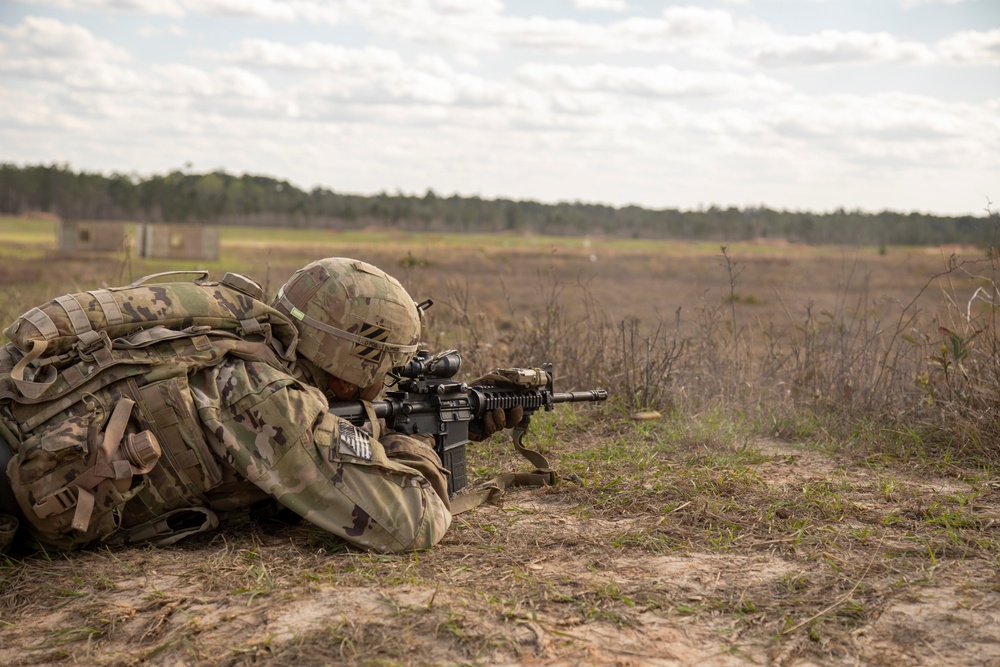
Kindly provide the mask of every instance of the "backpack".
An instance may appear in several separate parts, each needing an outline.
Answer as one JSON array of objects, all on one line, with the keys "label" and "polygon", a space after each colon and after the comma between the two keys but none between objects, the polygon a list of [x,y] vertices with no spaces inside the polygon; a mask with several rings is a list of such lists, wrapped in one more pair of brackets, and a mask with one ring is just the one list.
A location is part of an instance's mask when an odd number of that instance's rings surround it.
[{"label": "backpack", "polygon": [[[293,361],[298,334],[288,317],[264,303],[262,288],[244,276],[228,273],[218,282],[209,281],[207,271],[154,274],[126,286],[64,295],[23,314],[3,331],[11,342],[0,349],[0,451],[6,440],[10,461],[0,473],[0,500],[6,513],[19,514],[36,546],[66,551],[94,541],[154,541],[167,544],[187,534],[218,525],[206,493],[237,480],[218,463],[204,437],[188,384],[188,376],[234,356],[288,369]],[[180,273],[196,273],[193,282],[147,282],[155,279]]]}]

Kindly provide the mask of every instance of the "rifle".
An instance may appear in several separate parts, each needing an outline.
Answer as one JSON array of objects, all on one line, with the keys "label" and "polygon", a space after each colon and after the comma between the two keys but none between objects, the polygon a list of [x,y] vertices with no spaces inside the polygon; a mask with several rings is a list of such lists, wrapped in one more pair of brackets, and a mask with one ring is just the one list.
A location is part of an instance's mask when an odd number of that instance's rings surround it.
[{"label": "rifle", "polygon": [[[523,419],[513,430],[514,448],[543,472],[551,473],[543,456],[522,446],[532,415],[539,409],[550,411],[559,403],[605,401],[609,395],[605,389],[558,393],[553,391],[552,364],[532,369],[517,368],[496,370],[489,375],[497,385],[472,385],[452,380],[461,368],[462,358],[456,350],[449,350],[432,356],[423,350],[407,364],[393,369],[390,374],[395,380],[394,389],[386,392],[384,400],[371,402],[375,417],[385,419],[387,427],[401,433],[433,436],[435,449],[445,468],[449,470],[448,491],[452,496],[467,485],[465,448],[469,441],[470,424],[481,426],[484,415],[498,408],[506,410],[518,406],[523,407]],[[368,419],[368,413],[360,401],[332,403],[329,412],[362,428]]]}]

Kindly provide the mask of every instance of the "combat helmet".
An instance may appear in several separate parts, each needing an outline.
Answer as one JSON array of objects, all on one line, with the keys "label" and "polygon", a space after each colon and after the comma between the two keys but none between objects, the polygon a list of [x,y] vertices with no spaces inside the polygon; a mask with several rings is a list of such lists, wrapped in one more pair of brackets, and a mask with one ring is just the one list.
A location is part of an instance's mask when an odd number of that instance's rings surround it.
[{"label": "combat helmet", "polygon": [[311,263],[298,270],[279,290],[272,303],[273,307],[290,315],[301,335],[296,353],[323,371],[363,389],[373,386],[392,368],[406,363],[415,355],[420,332],[420,318],[417,306],[397,280],[371,264],[351,258],[325,258]]}]

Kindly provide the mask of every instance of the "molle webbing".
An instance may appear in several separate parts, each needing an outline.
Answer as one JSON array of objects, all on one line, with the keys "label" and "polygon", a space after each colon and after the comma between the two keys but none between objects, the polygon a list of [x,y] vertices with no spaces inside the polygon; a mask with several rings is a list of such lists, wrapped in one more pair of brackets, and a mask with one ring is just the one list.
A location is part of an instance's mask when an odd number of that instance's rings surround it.
[{"label": "molle webbing", "polygon": [[[52,300],[62,309],[70,329],[69,333],[78,337],[94,330],[94,326],[80,302],[74,295],[66,294]],[[125,323],[121,309],[109,290],[91,290],[87,292],[94,300],[90,305],[95,302],[103,315],[106,326],[118,326]],[[61,334],[60,330],[50,315],[43,310],[36,307],[24,315],[23,319],[36,327],[41,338],[46,341],[58,338]]]},{"label": "molle webbing", "polygon": [[24,356],[38,350],[49,356],[59,356],[78,349],[92,347],[98,340],[94,332],[103,333],[112,340],[132,334],[137,330],[160,326],[171,329],[183,329],[199,326],[246,335],[263,335],[287,361],[291,359],[299,334],[289,317],[260,300],[261,291],[248,289],[249,279],[228,274],[221,282],[199,281],[142,284],[144,279],[125,287],[93,290],[58,297],[25,313],[3,331]]},{"label": "molle webbing", "polygon": [[[121,356],[113,353],[113,349],[142,347],[167,338],[189,336],[193,333],[210,331],[267,343],[282,360],[291,361],[299,337],[295,326],[287,316],[259,300],[261,293],[254,282],[228,273],[221,283],[203,281],[143,285],[144,279],[128,286],[63,295],[28,311],[4,330],[12,345],[10,358],[17,361],[8,373],[0,373],[0,400],[9,398],[18,403],[38,403],[52,400],[62,393],[60,385],[79,386],[93,370],[93,364],[70,366],[77,360],[96,362],[101,371],[122,362]],[[62,378],[56,377],[56,368],[63,368]],[[140,331],[158,329],[145,337]]]},{"label": "molle webbing", "polygon": [[49,316],[39,308],[35,307],[22,316],[22,319],[36,327],[40,336],[45,340],[53,339],[59,335],[59,330]]},{"label": "molle webbing", "polygon": [[161,493],[184,498],[196,504],[204,502],[203,493],[221,481],[221,473],[200,433],[191,428],[185,429],[185,422],[192,424],[192,417],[182,403],[179,383],[183,382],[186,389],[186,379],[172,378],[140,387],[131,379],[127,382],[131,393],[138,398],[141,408],[140,412],[148,428],[156,434],[162,450],[161,467],[154,476],[166,475],[171,479],[167,484],[159,483]]},{"label": "molle webbing", "polygon": [[93,330],[93,326],[79,302],[71,295],[63,295],[53,300],[62,307],[72,328],[72,333],[78,336]]},{"label": "molle webbing", "polygon": [[91,294],[97,301],[103,312],[106,320],[109,326],[117,326],[125,323],[125,319],[117,302],[108,290],[91,290],[86,293]]},{"label": "molle webbing", "polygon": [[[241,339],[231,331],[194,327],[181,331],[155,327],[138,331],[130,336],[115,340],[111,349],[101,347],[82,355],[80,361],[57,372],[54,366],[43,366],[44,374],[42,380],[26,380],[26,371],[40,355],[31,353],[19,360],[7,378],[0,375],[0,400],[10,399],[16,404],[45,406],[32,408],[23,418],[39,424],[63,410],[59,407],[63,398],[80,389],[94,390],[120,379],[147,372],[150,367],[165,364],[161,354],[153,348],[159,343],[173,342],[173,356],[184,356],[186,365],[197,368],[213,365],[229,352],[245,359],[260,360],[275,366],[282,365],[281,354],[273,345]],[[45,341],[39,341],[34,344],[44,351]]]}]

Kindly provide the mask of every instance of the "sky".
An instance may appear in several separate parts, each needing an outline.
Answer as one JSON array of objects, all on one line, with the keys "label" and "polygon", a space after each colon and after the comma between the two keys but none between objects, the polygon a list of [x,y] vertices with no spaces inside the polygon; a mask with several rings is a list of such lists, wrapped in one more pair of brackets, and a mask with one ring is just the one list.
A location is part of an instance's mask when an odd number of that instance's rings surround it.
[{"label": "sky", "polygon": [[199,173],[216,170],[272,176],[305,189],[322,187],[345,193],[437,194],[694,210],[711,206],[815,211],[852,210],[977,215],[1000,208],[1000,0],[297,0],[0,0],[0,162],[68,164],[72,169],[148,176],[178,170]]}]

